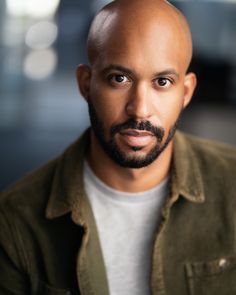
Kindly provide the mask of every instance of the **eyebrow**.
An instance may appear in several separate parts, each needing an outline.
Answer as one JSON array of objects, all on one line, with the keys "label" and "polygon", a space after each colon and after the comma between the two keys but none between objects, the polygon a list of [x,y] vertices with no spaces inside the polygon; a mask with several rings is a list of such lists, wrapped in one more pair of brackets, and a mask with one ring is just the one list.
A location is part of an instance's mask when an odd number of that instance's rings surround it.
[{"label": "eyebrow", "polygon": [[175,78],[179,78],[179,74],[177,73],[175,69],[169,69],[165,70],[161,72],[155,74],[155,76],[159,77],[157,76],[161,76],[172,75],[177,77]]},{"label": "eyebrow", "polygon": [[[130,69],[125,67],[117,64],[111,64],[103,69],[102,72],[103,74],[107,74],[109,72],[113,70],[115,70],[131,75],[135,74],[133,73],[135,72]],[[154,74],[154,77],[159,77],[163,76],[170,75],[176,76],[176,78],[179,78],[179,74],[177,73],[175,69],[170,68],[163,71],[159,72],[158,72]]]},{"label": "eyebrow", "polygon": [[112,64],[106,67],[102,70],[102,73],[106,74],[111,71],[114,70],[121,71],[119,72],[128,73],[126,74],[132,75],[133,73],[133,71],[125,67],[115,64]]}]

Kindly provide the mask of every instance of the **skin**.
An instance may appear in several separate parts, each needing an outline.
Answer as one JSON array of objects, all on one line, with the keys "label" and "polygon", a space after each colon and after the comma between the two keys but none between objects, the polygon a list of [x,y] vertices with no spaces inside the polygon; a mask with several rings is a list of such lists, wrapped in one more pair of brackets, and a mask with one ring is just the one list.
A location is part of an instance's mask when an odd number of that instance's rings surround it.
[{"label": "skin", "polygon": [[[140,121],[148,121],[154,125],[163,127],[166,131],[163,141],[167,139],[168,134],[182,111],[189,103],[196,85],[196,77],[194,73],[186,73],[192,56],[192,46],[191,35],[186,21],[183,15],[166,1],[160,0],[117,0],[105,7],[96,17],[92,25],[88,38],[88,54],[91,65],[80,65],[77,70],[77,78],[80,90],[85,99],[94,106],[97,114],[102,120],[105,127],[105,138],[109,140],[111,126],[125,122],[131,118]],[[148,190],[160,183],[169,173],[173,149],[173,139],[153,163],[145,167],[138,169],[121,167],[106,154],[97,139],[92,129],[91,131],[91,142],[87,157],[90,165],[97,176],[108,185],[120,191],[137,192]],[[143,157],[156,145],[156,138],[147,132],[127,130],[122,134],[115,135],[115,139],[120,149],[130,156]],[[133,145],[142,147],[141,151],[134,151],[129,147]]]}]

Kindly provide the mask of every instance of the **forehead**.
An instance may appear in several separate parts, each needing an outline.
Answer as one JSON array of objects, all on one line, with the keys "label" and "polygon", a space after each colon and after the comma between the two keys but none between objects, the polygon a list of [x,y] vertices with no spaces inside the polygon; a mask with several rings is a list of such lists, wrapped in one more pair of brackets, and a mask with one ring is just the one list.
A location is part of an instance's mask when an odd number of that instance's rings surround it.
[{"label": "forehead", "polygon": [[181,66],[183,67],[185,56],[184,39],[178,28],[171,22],[166,22],[156,21],[143,24],[137,22],[132,25],[127,25],[123,22],[112,26],[100,40],[99,44],[98,53],[97,64],[101,66],[105,66],[110,63],[113,64],[120,64],[132,68],[142,69],[142,71],[153,69],[155,71],[167,68],[174,68],[179,71],[181,70]]}]

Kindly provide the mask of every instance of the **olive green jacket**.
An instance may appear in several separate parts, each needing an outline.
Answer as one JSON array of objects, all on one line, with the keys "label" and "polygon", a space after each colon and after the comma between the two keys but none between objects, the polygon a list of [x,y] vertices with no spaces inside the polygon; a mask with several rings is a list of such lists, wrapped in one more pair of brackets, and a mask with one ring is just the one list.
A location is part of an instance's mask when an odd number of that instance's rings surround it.
[{"label": "olive green jacket", "polygon": [[[0,195],[0,295],[40,294],[47,295],[78,294],[89,295],[105,295],[109,294],[105,270],[94,219],[84,191],[82,169],[84,154],[88,146],[88,131],[61,156],[19,182]],[[168,198],[162,211],[162,220],[157,232],[153,248],[152,271],[150,279],[152,294],[161,295],[232,295],[236,293],[236,150],[230,147],[202,140],[177,132],[174,139],[174,149],[171,172],[171,181]],[[122,249],[117,250],[122,256]]]}]

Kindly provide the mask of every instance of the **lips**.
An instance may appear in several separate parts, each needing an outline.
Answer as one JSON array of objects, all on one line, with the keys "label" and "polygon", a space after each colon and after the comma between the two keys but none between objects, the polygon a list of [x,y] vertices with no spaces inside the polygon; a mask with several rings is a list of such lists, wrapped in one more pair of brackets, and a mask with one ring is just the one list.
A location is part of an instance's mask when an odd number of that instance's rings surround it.
[{"label": "lips", "polygon": [[130,146],[142,147],[148,145],[146,144],[150,143],[153,138],[153,134],[147,131],[143,130],[123,130],[125,131],[121,131],[120,134],[126,143]]}]

